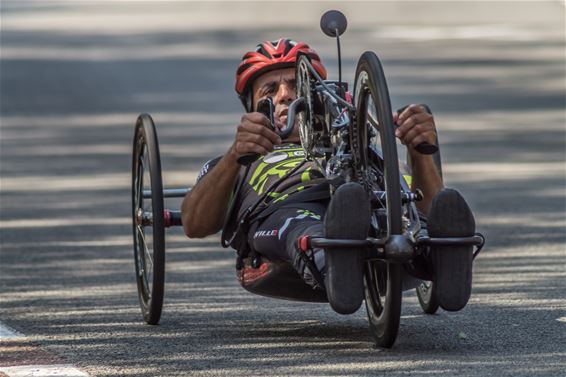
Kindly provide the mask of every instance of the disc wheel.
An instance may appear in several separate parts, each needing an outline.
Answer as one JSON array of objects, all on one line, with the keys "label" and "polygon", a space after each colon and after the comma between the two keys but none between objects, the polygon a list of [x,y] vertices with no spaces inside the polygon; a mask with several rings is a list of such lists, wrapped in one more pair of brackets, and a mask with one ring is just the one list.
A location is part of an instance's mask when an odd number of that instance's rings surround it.
[{"label": "disc wheel", "polygon": [[153,325],[158,324],[162,310],[164,290],[165,260],[165,243],[163,191],[159,150],[156,132],[153,120],[148,114],[142,114],[137,119],[133,144],[132,181],[132,210],[134,254],[136,278],[140,305],[145,322]]},{"label": "disc wheel", "polygon": [[[387,235],[402,235],[402,221],[401,192],[396,145],[390,100],[384,73],[378,58],[373,52],[366,52],[361,56],[356,70],[354,95],[356,110],[356,120],[350,132],[351,144],[354,162],[355,178],[369,190],[386,191],[386,199],[382,206],[387,212]],[[371,332],[378,346],[388,348],[392,346],[397,336],[400,321],[402,294],[402,264],[385,261],[373,260],[367,262],[364,279],[366,306]]]}]

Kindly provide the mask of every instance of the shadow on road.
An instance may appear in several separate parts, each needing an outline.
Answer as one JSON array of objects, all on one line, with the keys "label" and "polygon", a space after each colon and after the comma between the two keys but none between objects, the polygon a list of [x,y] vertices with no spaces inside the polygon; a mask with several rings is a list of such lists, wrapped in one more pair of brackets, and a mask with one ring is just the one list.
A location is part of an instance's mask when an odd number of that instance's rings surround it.
[{"label": "shadow on road", "polygon": [[[190,33],[107,34],[2,31],[1,97],[2,130],[1,277],[1,317],[49,350],[94,370],[100,359],[110,368],[107,375],[243,375],[264,370],[274,374],[323,375],[405,375],[425,370],[435,375],[479,374],[480,367],[496,371],[495,375],[558,375],[565,359],[560,343],[563,313],[564,234],[564,89],[555,83],[564,77],[563,44],[559,39],[524,41],[443,40],[423,43],[382,41],[376,50],[383,56],[394,104],[429,103],[436,113],[448,184],[462,190],[477,213],[479,228],[489,240],[476,265],[474,294],[468,307],[462,313],[427,316],[421,314],[414,293],[406,293],[399,338],[394,350],[374,350],[363,311],[348,317],[337,316],[325,305],[310,305],[262,298],[246,293],[236,284],[233,251],[222,250],[215,235],[204,240],[185,240],[178,229],[169,232],[166,297],[162,326],[143,326],[137,302],[129,220],[131,140],[135,118],[140,111],[152,113],[158,125],[166,186],[190,186],[203,162],[222,153],[229,147],[242,111],[233,91],[234,70],[242,52],[260,38],[292,34],[316,41],[327,52],[334,48],[315,31],[301,27],[295,30],[222,30]],[[369,44],[368,30],[353,28],[345,38],[345,77],[353,77],[355,59]],[[337,63],[331,52],[326,60],[333,74]],[[533,349],[533,338],[547,341]]]}]

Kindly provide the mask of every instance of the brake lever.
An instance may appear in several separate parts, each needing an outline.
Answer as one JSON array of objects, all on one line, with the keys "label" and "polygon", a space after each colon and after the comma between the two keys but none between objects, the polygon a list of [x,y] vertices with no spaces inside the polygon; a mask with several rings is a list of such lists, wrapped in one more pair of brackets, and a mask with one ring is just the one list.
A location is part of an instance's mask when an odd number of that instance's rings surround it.
[{"label": "brake lever", "polygon": [[[262,114],[266,116],[269,120],[271,129],[275,131],[274,114],[274,106],[273,101],[271,97],[268,97],[263,99],[258,102],[257,111]],[[257,153],[249,153],[238,158],[237,161],[240,164],[246,166],[256,161],[261,155]],[[283,136],[280,137],[283,139]]]},{"label": "brake lever", "polygon": [[[414,148],[420,153],[426,155],[430,155],[436,153],[439,149],[437,145],[431,144],[427,142],[424,142],[419,144]],[[410,105],[407,105],[397,110],[397,113],[400,114]],[[423,105],[427,112],[428,113],[432,115],[432,113],[429,107],[425,105]]]}]

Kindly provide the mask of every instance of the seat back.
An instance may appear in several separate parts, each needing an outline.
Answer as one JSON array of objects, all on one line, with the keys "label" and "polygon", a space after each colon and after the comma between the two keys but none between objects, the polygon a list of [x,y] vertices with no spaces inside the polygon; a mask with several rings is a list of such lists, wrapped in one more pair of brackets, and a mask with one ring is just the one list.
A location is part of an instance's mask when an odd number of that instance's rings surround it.
[{"label": "seat back", "polygon": [[268,297],[298,301],[313,302],[328,302],[326,292],[321,290],[316,290],[305,283],[289,263],[282,261],[271,261],[263,256],[261,264],[258,268],[253,268],[251,258],[243,258],[243,268],[237,271],[237,276],[242,287],[252,293]]}]

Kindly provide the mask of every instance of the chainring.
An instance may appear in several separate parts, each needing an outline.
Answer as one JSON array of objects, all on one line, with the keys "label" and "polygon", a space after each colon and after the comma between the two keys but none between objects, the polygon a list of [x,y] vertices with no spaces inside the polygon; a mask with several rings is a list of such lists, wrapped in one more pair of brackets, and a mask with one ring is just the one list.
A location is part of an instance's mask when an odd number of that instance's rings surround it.
[{"label": "chainring", "polygon": [[301,145],[305,153],[305,157],[308,158],[314,156],[314,148],[316,144],[317,135],[315,134],[313,120],[312,79],[305,59],[300,59],[297,66],[296,81],[297,98],[304,97],[306,104],[306,110],[298,113],[297,117],[299,129],[299,134]]}]

